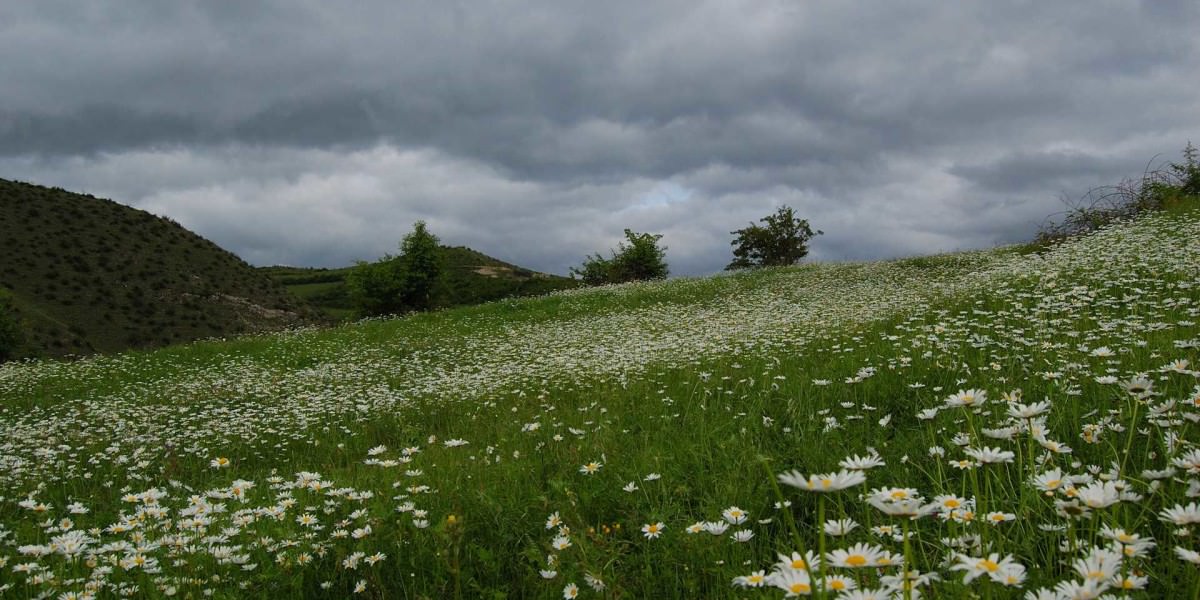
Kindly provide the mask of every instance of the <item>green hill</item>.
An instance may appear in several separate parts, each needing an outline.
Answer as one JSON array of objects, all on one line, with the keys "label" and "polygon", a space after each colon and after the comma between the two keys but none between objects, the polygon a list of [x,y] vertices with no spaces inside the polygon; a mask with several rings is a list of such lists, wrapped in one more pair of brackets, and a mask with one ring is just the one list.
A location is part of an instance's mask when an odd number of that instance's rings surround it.
[{"label": "green hill", "polygon": [[27,354],[51,356],[76,355],[160,346],[203,338],[227,336],[317,322],[321,315],[289,295],[282,287],[229,252],[172,221],[112,201],[19,182],[0,180],[0,286],[11,292],[15,310],[24,327]]},{"label": "green hill", "polygon": [[[582,283],[569,278],[536,272],[502,261],[466,247],[442,246],[446,276],[443,287],[438,294],[437,305],[451,307],[477,304],[505,298],[538,295],[554,291],[579,287]],[[259,270],[286,287],[289,291],[335,318],[342,319],[354,315],[354,308],[345,284],[345,277],[354,267],[329,269],[271,266]]]}]

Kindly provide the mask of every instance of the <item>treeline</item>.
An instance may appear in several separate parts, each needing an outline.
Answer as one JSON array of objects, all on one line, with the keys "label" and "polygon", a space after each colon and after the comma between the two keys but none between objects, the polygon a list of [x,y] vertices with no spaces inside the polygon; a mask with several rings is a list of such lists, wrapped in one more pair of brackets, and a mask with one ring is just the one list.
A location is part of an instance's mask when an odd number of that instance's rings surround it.
[{"label": "treeline", "polygon": [[[346,277],[346,287],[358,316],[369,316],[425,310],[446,305],[441,299],[447,296],[447,281],[442,249],[437,238],[422,220],[401,241],[399,256],[386,255],[376,262],[361,262]],[[783,205],[775,213],[760,220],[762,225],[751,224],[747,227],[733,232],[733,260],[726,269],[742,269],[795,264],[807,255],[809,239],[823,232],[812,230],[807,221],[796,216],[792,208]],[[670,272],[665,258],[667,247],[660,245],[662,234],[640,233],[625,229],[625,240],[606,257],[599,253],[587,257],[582,265],[571,269],[572,278],[588,285],[603,285],[665,278]],[[557,285],[550,285],[545,290],[559,289]],[[529,283],[538,286],[538,280],[532,278]]]}]

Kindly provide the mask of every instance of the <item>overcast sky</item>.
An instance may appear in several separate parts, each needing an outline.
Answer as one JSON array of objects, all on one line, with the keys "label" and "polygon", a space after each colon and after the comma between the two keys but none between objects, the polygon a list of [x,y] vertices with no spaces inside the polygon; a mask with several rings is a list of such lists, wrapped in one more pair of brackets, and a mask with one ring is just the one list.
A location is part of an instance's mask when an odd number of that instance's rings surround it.
[{"label": "overcast sky", "polygon": [[616,246],[624,228],[663,234],[673,275],[718,272],[730,259],[731,232],[787,203],[825,233],[812,244],[812,259],[835,260],[888,257],[983,247],[1030,238],[1046,216],[1062,209],[1059,197],[1140,174],[1150,159],[1175,160],[1186,141],[1200,142],[1200,3],[1194,0],[980,1],[859,2],[846,0],[682,1],[276,1],[272,2],[54,1],[0,3],[0,176],[93,194],[170,217],[257,265],[341,266],[394,251],[401,236],[420,218],[448,245],[464,245],[530,268],[563,274],[590,253]]}]

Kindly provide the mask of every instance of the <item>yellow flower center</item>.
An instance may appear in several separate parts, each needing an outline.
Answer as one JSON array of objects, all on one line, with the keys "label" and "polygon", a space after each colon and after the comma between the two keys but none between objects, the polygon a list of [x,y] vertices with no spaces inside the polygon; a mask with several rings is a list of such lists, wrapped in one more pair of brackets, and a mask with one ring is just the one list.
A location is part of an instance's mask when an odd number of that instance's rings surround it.
[{"label": "yellow flower center", "polygon": [[997,572],[999,569],[999,564],[996,562],[989,559],[983,559],[977,562],[977,568],[991,572]]},{"label": "yellow flower center", "polygon": [[794,559],[791,563],[792,569],[803,570],[807,570],[806,562],[802,559]]},{"label": "yellow flower center", "polygon": [[846,589],[846,583],[839,579],[835,579],[830,581],[830,588],[834,590],[840,591]]},{"label": "yellow flower center", "polygon": [[846,558],[847,564],[853,567],[861,567],[867,564],[867,560],[865,556],[861,555],[851,555]]},{"label": "yellow flower center", "polygon": [[1088,573],[1088,579],[1095,579],[1099,580],[1105,578],[1105,572],[1097,570],[1094,570]]},{"label": "yellow flower center", "polygon": [[1061,484],[1061,479],[1056,479],[1054,480],[1050,480],[1045,483],[1045,487],[1049,489],[1057,489]]},{"label": "yellow flower center", "polygon": [[958,507],[962,504],[956,499],[952,499],[945,500],[944,505],[947,507],[953,509]]},{"label": "yellow flower center", "polygon": [[890,495],[892,499],[902,499],[908,496],[907,492],[904,490],[893,490]]},{"label": "yellow flower center", "polygon": [[792,584],[789,589],[790,592],[796,594],[806,594],[810,592],[812,588],[807,584],[799,582]]},{"label": "yellow flower center", "polygon": [[832,483],[832,480],[828,478],[821,479],[822,487],[827,488],[831,487]]}]

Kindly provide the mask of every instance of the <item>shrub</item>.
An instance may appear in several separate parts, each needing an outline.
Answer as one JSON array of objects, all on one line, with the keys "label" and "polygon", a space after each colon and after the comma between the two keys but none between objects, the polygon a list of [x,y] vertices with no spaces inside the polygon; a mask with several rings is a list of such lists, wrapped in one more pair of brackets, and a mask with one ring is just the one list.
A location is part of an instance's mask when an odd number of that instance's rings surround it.
[{"label": "shrub", "polygon": [[581,267],[571,269],[572,276],[578,275],[585,283],[592,285],[659,279],[665,278],[669,271],[665,258],[666,247],[660,247],[658,243],[662,234],[636,233],[629,229],[624,229],[624,235],[629,244],[619,243],[617,251],[612,251],[612,257],[608,259],[599,254],[588,257]]},{"label": "shrub", "polygon": [[1061,199],[1068,209],[1049,217],[1036,236],[1033,245],[1044,246],[1095,230],[1119,219],[1135,217],[1143,212],[1158,210],[1200,197],[1200,166],[1197,150],[1189,141],[1183,151],[1184,161],[1153,169],[1148,167],[1139,180],[1127,179],[1115,185],[1092,188],[1076,201],[1065,196]]},{"label": "shrub", "polygon": [[727,266],[726,270],[772,266],[789,266],[797,263],[808,254],[808,242],[815,235],[824,234],[819,230],[814,233],[806,220],[796,217],[793,209],[787,206],[781,206],[776,213],[760,219],[765,226],[756,225],[752,223],[747,227],[730,233],[738,237],[730,244],[736,247],[733,250],[734,260]]},{"label": "shrub", "polygon": [[401,242],[401,255],[397,257],[386,255],[375,263],[360,262],[357,267],[346,276],[347,290],[358,312],[364,316],[399,313],[411,310],[423,310],[433,307],[435,294],[443,280],[442,258],[438,238],[428,231],[423,221],[418,221],[411,232]]}]

